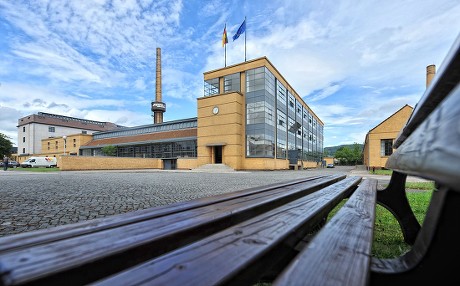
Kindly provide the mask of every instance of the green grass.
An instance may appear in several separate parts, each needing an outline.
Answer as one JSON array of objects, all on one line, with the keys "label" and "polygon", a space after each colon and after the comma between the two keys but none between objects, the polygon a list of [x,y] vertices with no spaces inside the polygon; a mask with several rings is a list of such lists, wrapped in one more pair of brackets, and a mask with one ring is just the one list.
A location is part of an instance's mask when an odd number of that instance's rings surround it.
[{"label": "green grass", "polygon": [[[430,181],[428,182],[407,182],[405,183],[405,187],[406,189],[415,190],[433,190],[435,187],[434,181]],[[387,184],[381,186],[384,188],[385,188],[389,185]]]},{"label": "green grass", "polygon": [[[374,233],[374,239],[372,249],[372,255],[381,258],[393,258],[402,255],[410,249],[410,246],[404,242],[402,232],[397,221],[389,211],[379,205],[376,207],[376,217]],[[414,193],[408,192],[407,195],[409,202],[419,223],[422,224],[425,216],[432,193],[432,191],[427,191],[425,192],[416,192]]]},{"label": "green grass", "polygon": [[[398,222],[388,210],[377,204],[376,211],[376,215],[374,233],[374,238],[372,248],[372,255],[379,258],[392,258],[400,256],[409,250],[410,246],[404,242],[402,232]],[[432,191],[426,191],[422,192],[408,192],[407,195],[409,203],[419,223],[422,224],[432,195]],[[328,218],[329,220],[345,202],[345,199],[331,212]]]},{"label": "green grass", "polygon": [[434,181],[429,181],[431,182],[406,182],[405,187],[406,185],[406,189],[410,189],[425,190],[433,190],[435,187]]},{"label": "green grass", "polygon": [[18,171],[35,172],[57,172],[61,170],[58,168],[47,168],[43,167],[27,168],[17,167],[19,168],[8,168],[8,171]]},{"label": "green grass", "polygon": [[383,169],[379,170],[375,170],[375,171],[374,173],[371,169],[369,172],[369,174],[384,175],[390,175],[392,174],[392,170],[388,170]]}]

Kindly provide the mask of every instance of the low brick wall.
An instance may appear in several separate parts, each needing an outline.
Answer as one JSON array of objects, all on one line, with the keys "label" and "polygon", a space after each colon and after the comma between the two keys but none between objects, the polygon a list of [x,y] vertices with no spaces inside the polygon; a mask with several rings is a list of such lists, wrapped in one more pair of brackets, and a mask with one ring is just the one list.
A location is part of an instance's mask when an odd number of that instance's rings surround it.
[{"label": "low brick wall", "polygon": [[102,156],[98,157],[82,156],[61,156],[58,159],[58,166],[61,170],[65,171],[78,170],[109,170],[132,169],[163,169],[163,164],[161,159],[147,158],[139,158],[117,157],[106,157]]},{"label": "low brick wall", "polygon": [[[95,157],[85,156],[58,156],[58,166],[62,171],[79,170],[112,170],[135,169],[163,169],[163,162],[161,159],[153,158],[141,158],[119,157],[111,157],[99,156]],[[198,160],[195,158],[178,158],[176,169],[193,169],[198,167]]]},{"label": "low brick wall", "polygon": [[197,158],[178,158],[177,161],[177,169],[185,169],[185,170],[189,169],[194,169],[198,167],[198,162]]}]

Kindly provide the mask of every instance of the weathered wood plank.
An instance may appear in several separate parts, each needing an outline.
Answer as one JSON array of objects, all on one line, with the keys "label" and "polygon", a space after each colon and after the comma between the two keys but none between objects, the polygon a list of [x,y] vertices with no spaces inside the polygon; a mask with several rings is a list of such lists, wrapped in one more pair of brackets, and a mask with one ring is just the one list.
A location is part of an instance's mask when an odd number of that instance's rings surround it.
[{"label": "weathered wood plank", "polygon": [[436,181],[460,192],[460,84],[451,93],[418,127],[394,153],[390,157],[387,162],[386,167],[400,172],[419,176]]},{"label": "weathered wood plank", "polygon": [[309,244],[292,262],[283,274],[275,281],[274,285],[365,285],[368,281],[375,214],[375,208],[377,185],[376,179],[364,180],[346,203],[330,221],[313,239]]},{"label": "weathered wood plank", "polygon": [[204,206],[120,226],[52,242],[6,252],[0,255],[1,277],[5,285],[17,284],[35,280],[41,277],[47,277],[42,282],[50,283],[83,284],[116,272],[206,236],[210,234],[303,196],[344,178],[344,174],[317,179],[270,189],[250,195],[246,195]]},{"label": "weathered wood plank", "polygon": [[[175,213],[200,207],[241,197],[254,195],[283,186],[291,185],[316,180],[326,176],[314,176],[306,178],[272,184],[260,187],[256,187],[204,198],[157,207],[131,212],[123,214],[66,225],[40,230],[28,232],[0,238],[0,254],[4,252],[10,251],[21,248],[27,248],[31,246],[42,244],[96,232],[107,229],[116,228],[121,226],[143,221]],[[344,178],[343,174],[336,179]]]},{"label": "weathered wood plank", "polygon": [[394,148],[398,148],[406,139],[425,119],[460,82],[460,35],[459,35],[447,55],[434,78],[422,97],[417,104],[409,121],[400,134],[394,143]]},{"label": "weathered wood plank", "polygon": [[305,234],[312,230],[312,227],[338,203],[350,193],[360,181],[360,177],[350,177],[342,181],[246,221],[189,245],[142,264],[105,280],[96,282],[91,285],[138,285],[142,284],[157,285],[218,285],[224,283],[229,283],[237,285],[250,285],[258,279],[263,273],[252,269],[262,270],[270,267],[280,256],[289,254],[285,249],[287,244],[293,248],[298,241],[302,239]]}]

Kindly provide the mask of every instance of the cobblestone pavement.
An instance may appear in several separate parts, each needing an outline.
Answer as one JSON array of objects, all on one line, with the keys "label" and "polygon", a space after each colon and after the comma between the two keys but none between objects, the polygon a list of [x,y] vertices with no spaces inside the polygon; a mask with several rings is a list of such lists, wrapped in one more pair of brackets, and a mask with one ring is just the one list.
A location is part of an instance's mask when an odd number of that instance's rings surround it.
[{"label": "cobblestone pavement", "polygon": [[129,171],[102,171],[60,172],[40,173],[25,171],[0,171],[0,237],[8,235],[61,225],[133,211],[228,192],[321,174],[341,173],[349,175],[354,167],[337,167],[332,169],[276,171],[229,172],[225,173],[184,171],[143,170]]}]

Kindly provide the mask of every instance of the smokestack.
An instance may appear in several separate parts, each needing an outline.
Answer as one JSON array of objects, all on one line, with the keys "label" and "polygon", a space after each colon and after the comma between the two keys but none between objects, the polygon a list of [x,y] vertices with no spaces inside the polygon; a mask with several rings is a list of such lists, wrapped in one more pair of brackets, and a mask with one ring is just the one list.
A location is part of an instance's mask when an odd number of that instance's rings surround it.
[{"label": "smokestack", "polygon": [[154,123],[155,124],[162,123],[163,121],[163,114],[166,110],[166,104],[162,102],[161,80],[161,49],[157,47],[156,52],[156,90],[155,99],[156,100],[151,103],[151,109],[153,113]]},{"label": "smokestack", "polygon": [[426,68],[426,87],[427,89],[430,84],[435,75],[436,71],[436,67],[433,63],[432,65],[428,65]]},{"label": "smokestack", "polygon": [[162,98],[161,89],[161,50],[162,49],[158,48],[156,50],[156,95],[155,100],[159,102],[161,102]]}]

